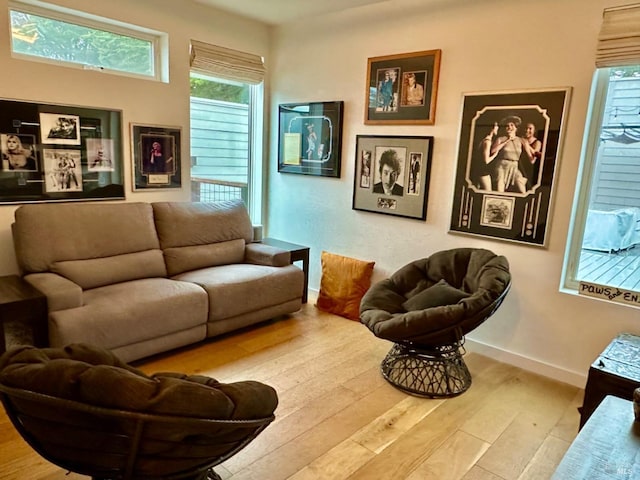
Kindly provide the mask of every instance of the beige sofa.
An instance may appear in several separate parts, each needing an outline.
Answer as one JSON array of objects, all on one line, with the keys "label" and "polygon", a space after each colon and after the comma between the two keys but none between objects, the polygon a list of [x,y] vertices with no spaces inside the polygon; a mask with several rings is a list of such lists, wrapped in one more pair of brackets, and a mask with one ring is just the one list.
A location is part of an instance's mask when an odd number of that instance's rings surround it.
[{"label": "beige sofa", "polygon": [[259,243],[252,243],[253,229],[244,204],[239,201],[213,203],[190,203],[184,202],[43,204],[23,205],[16,210],[13,233],[16,256],[24,279],[46,295],[49,309],[49,341],[53,348],[72,343],[88,343],[110,349],[124,361],[131,361],[192,343],[281,315],[297,311],[301,306],[304,278],[303,271],[290,263],[290,252]]}]

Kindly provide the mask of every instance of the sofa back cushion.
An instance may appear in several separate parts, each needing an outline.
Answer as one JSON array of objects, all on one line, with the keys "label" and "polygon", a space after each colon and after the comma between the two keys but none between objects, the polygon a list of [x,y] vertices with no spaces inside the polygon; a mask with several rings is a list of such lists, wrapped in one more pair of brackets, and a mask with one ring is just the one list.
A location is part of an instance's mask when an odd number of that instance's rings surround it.
[{"label": "sofa back cushion", "polygon": [[[15,212],[15,221],[13,225],[14,245],[19,265],[24,274],[55,271],[73,280],[84,278],[84,284],[105,284],[150,276],[156,276],[165,271],[164,263],[158,253],[159,243],[155,228],[151,205],[146,203],[130,203],[108,204],[83,203],[79,204],[37,204],[20,206]],[[123,263],[134,258],[135,268],[123,267]],[[100,268],[102,272],[82,272],[90,268]],[[88,278],[95,274],[103,280]],[[141,256],[130,255],[143,252]],[[155,250],[156,254],[145,252]]]},{"label": "sofa back cushion", "polygon": [[169,275],[176,275],[180,273],[213,266],[230,264],[235,263],[243,263],[245,255],[245,241],[242,239],[237,239],[211,244],[168,248],[164,250],[164,257]]},{"label": "sofa back cushion", "polygon": [[156,227],[161,247],[164,252],[169,276],[192,270],[212,266],[243,262],[245,244],[251,242],[253,237],[253,229],[247,210],[241,200],[206,203],[170,202],[156,202],[152,204]]},{"label": "sofa back cushion", "polygon": [[167,273],[161,249],[155,249],[146,251],[101,258],[82,260],[75,260],[55,262],[53,266],[52,271],[72,281],[84,289],[89,289],[137,279],[153,277],[166,277]]}]

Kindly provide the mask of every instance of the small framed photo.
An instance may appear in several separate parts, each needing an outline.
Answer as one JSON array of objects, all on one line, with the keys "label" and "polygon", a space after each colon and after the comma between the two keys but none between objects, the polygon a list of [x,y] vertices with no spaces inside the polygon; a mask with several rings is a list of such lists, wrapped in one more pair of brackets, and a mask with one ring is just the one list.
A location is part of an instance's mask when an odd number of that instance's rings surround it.
[{"label": "small framed photo", "polygon": [[356,139],[356,153],[353,200],[352,209],[425,220],[426,216],[433,144],[433,137],[358,135]]},{"label": "small framed photo", "polygon": [[80,124],[80,117],[77,115],[73,115],[65,113],[39,113],[41,138],[43,144],[74,145],[81,145]]},{"label": "small framed photo", "polygon": [[6,134],[0,134],[0,149],[2,161],[2,171],[13,172],[38,171],[38,166],[36,144],[36,135],[8,133]]},{"label": "small framed photo", "polygon": [[430,50],[417,52],[393,55],[374,57],[368,59],[365,110],[365,124],[394,124],[417,125],[434,125],[435,117],[441,50]]},{"label": "small framed photo", "polygon": [[87,168],[89,172],[114,171],[114,145],[112,139],[100,138],[86,138]]},{"label": "small framed photo", "polygon": [[180,127],[131,124],[131,133],[134,182],[133,181],[134,190],[165,188],[181,188],[181,163],[180,159],[181,131]]},{"label": "small framed photo", "polygon": [[333,177],[340,177],[342,132],[343,105],[342,101],[328,102],[284,104],[279,105],[279,139],[278,172]]},{"label": "small framed photo", "polygon": [[83,181],[81,163],[81,151],[73,149],[51,149],[45,148],[43,151],[45,180],[44,178],[44,189],[46,193],[69,192],[82,192],[83,188]]}]

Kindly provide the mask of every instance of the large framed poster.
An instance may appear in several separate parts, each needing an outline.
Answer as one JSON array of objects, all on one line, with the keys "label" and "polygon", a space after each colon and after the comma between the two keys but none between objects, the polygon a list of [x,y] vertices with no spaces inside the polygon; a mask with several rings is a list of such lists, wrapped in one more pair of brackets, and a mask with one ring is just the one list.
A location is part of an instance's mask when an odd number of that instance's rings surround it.
[{"label": "large framed poster", "polygon": [[85,107],[0,99],[0,203],[19,203],[109,199],[124,199],[123,148],[121,118],[121,111]]},{"label": "large framed poster", "polygon": [[554,186],[554,178],[559,163],[564,124],[570,96],[570,87],[544,90],[464,94],[457,161],[457,169],[450,232],[484,236],[544,247],[550,221],[549,214]]}]

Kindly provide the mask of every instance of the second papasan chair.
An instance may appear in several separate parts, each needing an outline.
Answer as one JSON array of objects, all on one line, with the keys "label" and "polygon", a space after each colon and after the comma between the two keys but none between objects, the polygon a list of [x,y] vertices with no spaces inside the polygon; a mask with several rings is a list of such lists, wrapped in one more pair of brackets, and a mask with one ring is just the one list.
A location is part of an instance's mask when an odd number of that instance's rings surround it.
[{"label": "second papasan chair", "polygon": [[485,249],[460,248],[436,252],[428,257],[409,263],[385,279],[373,285],[362,298],[360,309],[360,320],[378,337],[393,342],[393,346],[382,362],[381,368],[384,378],[396,387],[411,394],[433,398],[451,397],[463,393],[471,386],[471,376],[463,359],[465,335],[477,327],[494,313],[502,303],[511,285],[511,275],[507,258]]}]

